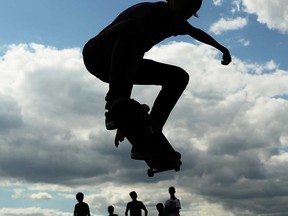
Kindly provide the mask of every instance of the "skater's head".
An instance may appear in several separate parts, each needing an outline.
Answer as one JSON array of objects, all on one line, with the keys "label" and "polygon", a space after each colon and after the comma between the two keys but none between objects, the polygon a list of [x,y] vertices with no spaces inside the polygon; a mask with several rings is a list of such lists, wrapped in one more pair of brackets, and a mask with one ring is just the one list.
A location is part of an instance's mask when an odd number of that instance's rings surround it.
[{"label": "skater's head", "polygon": [[81,192],[80,192],[76,194],[76,198],[78,202],[83,202],[84,196],[85,195]]},{"label": "skater's head", "polygon": [[178,17],[186,20],[193,16],[199,17],[197,13],[199,9],[200,9],[202,4],[202,0],[166,0],[172,10]]},{"label": "skater's head", "polygon": [[129,194],[132,200],[136,200],[137,198],[137,193],[135,191],[131,191],[133,192],[129,192],[131,193]]}]

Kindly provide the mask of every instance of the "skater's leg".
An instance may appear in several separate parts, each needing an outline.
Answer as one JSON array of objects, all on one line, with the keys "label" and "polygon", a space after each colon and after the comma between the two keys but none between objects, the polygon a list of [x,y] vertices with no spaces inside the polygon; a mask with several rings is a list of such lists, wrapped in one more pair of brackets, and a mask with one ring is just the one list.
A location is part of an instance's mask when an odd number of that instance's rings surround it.
[{"label": "skater's leg", "polygon": [[109,90],[105,98],[106,102],[105,109],[108,110],[105,114],[106,118],[105,120],[107,129],[115,129],[115,125],[109,111],[113,103],[118,99],[123,98],[130,98],[135,72],[139,63],[142,59],[144,54],[139,43],[139,39],[141,34],[140,21],[127,20],[106,29],[86,44],[83,50],[83,57],[86,68],[97,77],[103,81],[109,83]]},{"label": "skater's leg", "polygon": [[85,65],[88,71],[103,81],[109,83],[109,90],[106,96],[106,109],[109,110],[114,101],[120,98],[128,98],[130,97],[133,85],[134,74],[137,69],[137,66],[142,59],[144,54],[139,43],[139,38],[141,34],[141,30],[139,27],[139,21],[127,20],[107,29],[88,42],[83,49],[83,57]]},{"label": "skater's leg", "polygon": [[162,87],[154,103],[150,114],[153,119],[157,122],[160,128],[162,128],[166,122],[172,110],[185,89],[187,85],[189,80],[189,76],[186,71],[179,67],[166,64],[146,59],[143,59],[139,65],[135,78],[134,83],[142,85],[159,85]]},{"label": "skater's leg", "polygon": [[107,94],[105,99],[107,103],[105,108],[109,110],[111,106],[117,99],[122,98],[130,98],[133,85],[134,76],[138,66],[139,62],[142,60],[144,53],[140,48],[138,41],[140,31],[138,27],[138,23],[134,21],[124,21],[119,27],[117,39],[111,55],[110,71],[109,84],[109,90]]},{"label": "skater's leg", "polygon": [[108,29],[104,32],[103,33],[96,36],[88,41],[85,45],[82,52],[83,56],[84,63],[88,71],[99,79],[104,82],[109,83],[111,58],[112,52],[115,46],[115,44],[117,40],[116,36],[118,31],[116,26]]}]

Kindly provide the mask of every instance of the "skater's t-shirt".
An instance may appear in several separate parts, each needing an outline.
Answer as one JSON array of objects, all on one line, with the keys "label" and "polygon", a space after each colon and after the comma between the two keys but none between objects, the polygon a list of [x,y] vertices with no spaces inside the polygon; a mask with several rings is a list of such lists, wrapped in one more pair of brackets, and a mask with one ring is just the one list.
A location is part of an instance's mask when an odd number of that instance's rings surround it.
[{"label": "skater's t-shirt", "polygon": [[[137,29],[140,33],[139,43],[142,47],[143,51],[146,52],[154,46],[154,45],[171,36],[182,35],[187,34],[189,29],[190,25],[187,20],[181,20],[173,15],[171,12],[171,10],[166,2],[143,2],[130,7],[119,14],[113,22],[103,30],[115,25],[120,24],[125,21],[130,20],[134,20],[139,24]],[[133,31],[133,29],[130,30]]]}]

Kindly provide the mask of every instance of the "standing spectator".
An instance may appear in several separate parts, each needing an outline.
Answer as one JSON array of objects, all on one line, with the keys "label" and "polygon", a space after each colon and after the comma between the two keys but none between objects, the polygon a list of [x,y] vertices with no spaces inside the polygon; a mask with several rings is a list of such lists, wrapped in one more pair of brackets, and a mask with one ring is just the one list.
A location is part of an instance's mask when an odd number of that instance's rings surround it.
[{"label": "standing spectator", "polygon": [[134,191],[133,191],[129,194],[132,200],[132,201],[127,204],[126,210],[125,212],[125,216],[128,216],[128,211],[130,211],[130,216],[141,216],[142,214],[142,210],[144,210],[146,216],[148,215],[148,212],[143,202],[137,200],[137,193]]},{"label": "standing spectator", "polygon": [[83,202],[84,196],[85,195],[81,192],[80,192],[76,194],[76,198],[78,202],[75,206],[74,211],[74,216],[90,216],[90,212],[89,205],[87,203]]},{"label": "standing spectator", "polygon": [[164,205],[162,203],[158,203],[156,206],[156,208],[159,214],[157,215],[160,216],[168,216],[166,212],[165,211]]},{"label": "standing spectator", "polygon": [[176,192],[175,188],[172,185],[169,189],[170,198],[165,202],[165,210],[168,215],[169,216],[180,216],[180,211],[181,207],[180,200],[176,198],[175,194]]},{"label": "standing spectator", "polygon": [[114,214],[114,208],[111,204],[109,207],[108,205],[108,210],[109,216],[119,216],[116,214]]}]

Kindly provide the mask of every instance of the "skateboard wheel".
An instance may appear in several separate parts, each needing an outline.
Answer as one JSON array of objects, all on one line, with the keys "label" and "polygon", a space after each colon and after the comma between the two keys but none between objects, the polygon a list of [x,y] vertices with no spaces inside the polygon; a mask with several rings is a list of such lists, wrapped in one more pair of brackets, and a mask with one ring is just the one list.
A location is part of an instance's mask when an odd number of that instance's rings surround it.
[{"label": "skateboard wheel", "polygon": [[147,173],[149,177],[153,177],[154,176],[154,172],[153,169],[149,169],[148,168]]},{"label": "skateboard wheel", "polygon": [[174,167],[176,168],[174,169],[176,172],[180,171],[180,166],[176,166],[178,167]]}]

